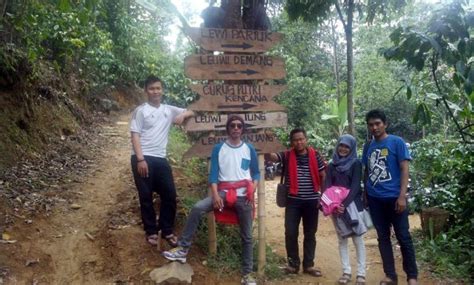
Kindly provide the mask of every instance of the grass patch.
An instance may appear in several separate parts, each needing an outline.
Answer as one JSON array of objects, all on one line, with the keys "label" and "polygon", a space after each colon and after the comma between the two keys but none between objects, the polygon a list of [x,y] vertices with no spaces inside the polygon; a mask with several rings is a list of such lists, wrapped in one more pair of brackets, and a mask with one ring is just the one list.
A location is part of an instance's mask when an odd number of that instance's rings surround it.
[{"label": "grass patch", "polygon": [[[432,272],[434,276],[453,283],[462,282],[474,281],[473,260],[474,253],[473,249],[463,245],[468,243],[467,241],[458,239],[451,237],[450,232],[440,234],[433,239],[425,238],[421,230],[417,230],[413,232],[413,239],[416,250],[418,260],[423,263]],[[466,239],[472,239],[472,237],[462,237]]]},{"label": "grass patch", "polygon": [[174,127],[170,130],[168,146],[168,159],[173,166],[174,170],[180,173],[182,179],[181,180],[178,187],[193,191],[200,191],[200,189],[205,189],[207,184],[207,161],[204,159],[194,158],[184,161],[183,156],[191,146],[188,138],[184,131],[178,128]]},{"label": "grass patch", "polygon": [[[240,274],[241,262],[241,254],[242,250],[240,236],[240,231],[238,226],[233,226],[218,224],[216,225],[217,237],[217,255],[208,255],[207,260],[207,266],[213,271],[222,276],[227,276],[235,274]],[[282,277],[280,266],[285,263],[285,259],[273,252],[272,248],[266,245],[266,256],[265,279],[270,280],[278,279]],[[200,248],[206,255],[208,252],[208,227],[206,217],[203,217],[197,231],[194,239],[195,247]],[[193,206],[200,198],[194,197],[184,197],[181,204],[185,213],[181,218],[185,219]],[[255,233],[258,224],[254,221],[254,244],[253,248],[254,270],[256,273],[258,264],[258,242]],[[179,222],[184,225],[184,220]]]}]

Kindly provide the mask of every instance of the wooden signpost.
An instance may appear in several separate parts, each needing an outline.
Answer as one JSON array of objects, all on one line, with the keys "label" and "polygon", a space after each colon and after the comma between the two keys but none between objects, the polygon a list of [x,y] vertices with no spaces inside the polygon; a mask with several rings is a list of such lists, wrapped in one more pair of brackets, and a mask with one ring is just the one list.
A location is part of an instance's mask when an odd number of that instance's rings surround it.
[{"label": "wooden signpost", "polygon": [[197,102],[191,104],[187,109],[199,111],[265,111],[285,111],[284,107],[274,102],[273,98],[288,88],[283,85],[237,84],[208,84],[206,85],[198,84],[190,86],[192,90],[201,96]]},{"label": "wooden signpost", "polygon": [[204,28],[200,28],[186,27],[185,32],[193,41],[206,50],[211,51],[243,52],[265,52],[279,42],[283,36],[281,33],[274,33],[269,31],[257,30],[230,29]]},{"label": "wooden signpost", "polygon": [[223,54],[219,55],[207,54],[200,55],[191,55],[185,58],[185,73],[188,78],[199,80],[236,80],[269,79],[283,79],[286,75],[283,59],[261,54]]},{"label": "wooden signpost", "polygon": [[[287,125],[287,114],[282,112],[274,112],[272,113],[248,113],[236,114],[243,118],[245,122],[245,130],[261,128],[284,127]],[[186,122],[185,127],[186,130],[191,132],[194,131],[201,131],[224,130],[226,125],[228,114],[197,114],[192,118],[191,118]]]},{"label": "wooden signpost", "polygon": [[[229,137],[223,132],[229,112],[236,112],[244,118],[246,130],[242,138],[245,141],[251,143],[259,154],[259,166],[261,177],[258,187],[258,237],[259,241],[258,256],[258,275],[263,276],[266,261],[265,250],[265,202],[264,159],[262,154],[282,151],[283,147],[272,132],[262,130],[254,131],[252,129],[262,129],[274,127],[283,127],[287,125],[287,114],[282,112],[264,113],[270,111],[284,111],[283,107],[273,101],[273,98],[285,90],[287,86],[252,84],[222,84],[199,84],[191,85],[191,89],[200,95],[199,100],[187,107],[195,111],[220,113],[198,113],[185,124],[186,130],[191,132],[204,131],[211,131],[209,135],[204,135],[185,153],[184,158],[197,157],[208,158],[215,144],[225,141]],[[184,30],[194,41],[204,49],[211,52],[218,51],[227,53],[221,54],[206,54],[192,55],[185,58],[185,73],[187,77],[196,80],[248,80],[283,79],[286,75],[283,59],[262,54],[281,40],[282,34],[264,31],[236,29],[192,28],[188,27]],[[216,253],[216,239],[215,222],[212,212],[208,217],[209,239],[209,253]],[[235,52],[233,55],[227,52]]]}]

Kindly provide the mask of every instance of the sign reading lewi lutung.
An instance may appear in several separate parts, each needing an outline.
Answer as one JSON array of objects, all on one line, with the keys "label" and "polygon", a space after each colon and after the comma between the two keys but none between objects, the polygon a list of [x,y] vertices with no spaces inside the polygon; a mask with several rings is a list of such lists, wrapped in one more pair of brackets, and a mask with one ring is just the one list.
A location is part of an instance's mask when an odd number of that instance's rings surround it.
[{"label": "sign reading lewi lutung", "polygon": [[[287,114],[282,112],[275,112],[271,113],[249,113],[237,114],[244,119],[246,129],[266,128],[277,127],[283,127],[287,125]],[[197,114],[192,118],[186,121],[185,127],[187,131],[197,131],[220,130],[225,130],[228,114]]]}]

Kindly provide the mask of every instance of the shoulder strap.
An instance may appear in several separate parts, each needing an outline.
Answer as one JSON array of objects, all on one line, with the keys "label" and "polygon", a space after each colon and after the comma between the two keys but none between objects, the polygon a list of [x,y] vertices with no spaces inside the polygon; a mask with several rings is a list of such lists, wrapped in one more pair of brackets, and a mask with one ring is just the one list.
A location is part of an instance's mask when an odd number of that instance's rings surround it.
[{"label": "shoulder strap", "polygon": [[289,151],[285,151],[284,153],[284,157],[281,162],[283,164],[282,168],[282,172],[280,182],[280,184],[283,184],[283,181],[286,176],[288,168],[287,166],[288,162]]}]

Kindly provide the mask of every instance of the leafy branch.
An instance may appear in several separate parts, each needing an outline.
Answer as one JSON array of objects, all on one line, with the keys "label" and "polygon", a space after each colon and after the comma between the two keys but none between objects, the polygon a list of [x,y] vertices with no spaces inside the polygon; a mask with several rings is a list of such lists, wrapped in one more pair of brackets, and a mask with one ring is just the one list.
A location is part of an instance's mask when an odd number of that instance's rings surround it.
[{"label": "leafy branch", "polygon": [[434,53],[431,60],[432,64],[431,67],[431,71],[435,85],[440,95],[441,95],[440,98],[448,112],[456,127],[464,143],[474,143],[474,141],[466,139],[466,135],[467,136],[471,138],[474,136],[468,132],[464,131],[468,128],[469,125],[464,127],[461,127],[456,117],[452,111],[450,106],[449,105],[445,95],[441,88],[436,72],[438,64],[438,54]]}]

